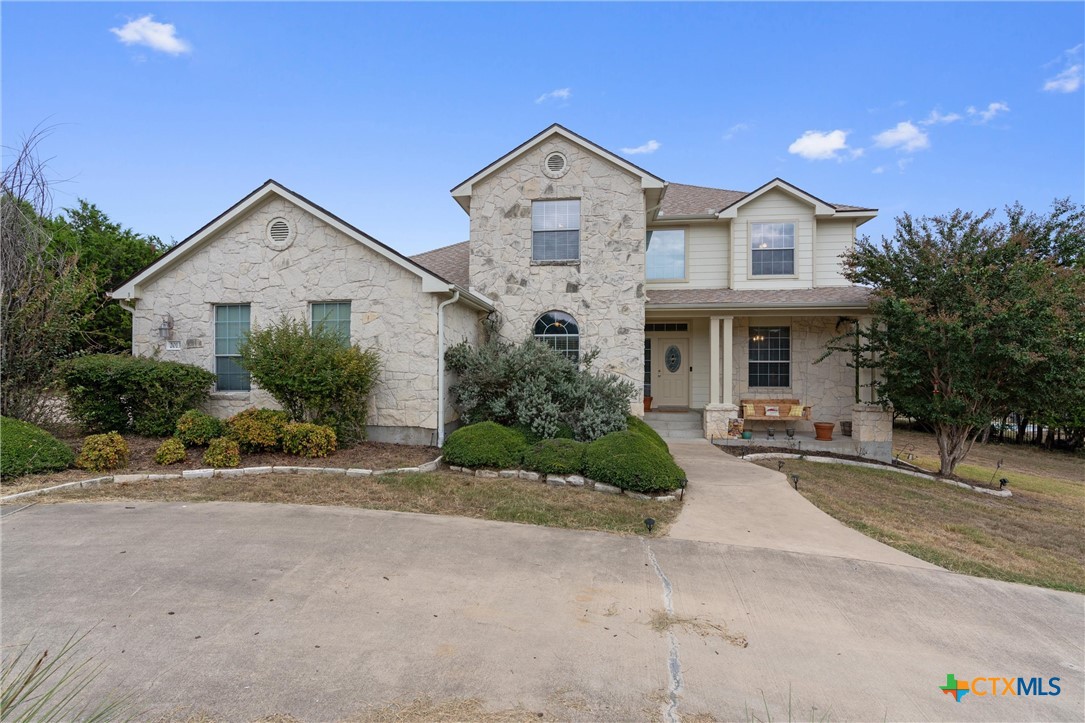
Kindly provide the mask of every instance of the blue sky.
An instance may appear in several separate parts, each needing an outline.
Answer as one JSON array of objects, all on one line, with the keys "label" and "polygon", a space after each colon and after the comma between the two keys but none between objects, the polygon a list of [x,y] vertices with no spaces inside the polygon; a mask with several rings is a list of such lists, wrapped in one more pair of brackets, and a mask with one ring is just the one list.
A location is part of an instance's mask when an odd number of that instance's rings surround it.
[{"label": "blue sky", "polygon": [[892,232],[894,215],[999,208],[1016,200],[1041,211],[1056,197],[1085,198],[1085,104],[1082,87],[1085,4],[425,4],[5,3],[2,14],[2,137],[8,147],[40,123],[56,126],[42,146],[58,179],[57,207],[87,198],[128,227],[179,242],[270,176],[403,252],[414,253],[467,238],[468,218],[447,193],[455,184],[555,121],[671,181],[750,191],[777,175],[828,201],[878,207],[882,216],[860,229],[876,237]]}]

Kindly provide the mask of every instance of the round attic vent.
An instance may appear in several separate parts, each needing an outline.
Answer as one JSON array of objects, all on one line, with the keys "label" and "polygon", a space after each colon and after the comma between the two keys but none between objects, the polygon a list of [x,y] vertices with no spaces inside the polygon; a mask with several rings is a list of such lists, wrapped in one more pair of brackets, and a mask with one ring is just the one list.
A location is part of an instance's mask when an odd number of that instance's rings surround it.
[{"label": "round attic vent", "polygon": [[284,218],[274,218],[267,224],[267,238],[270,246],[274,249],[279,251],[284,250],[290,246],[294,239],[294,230],[290,223]]},{"label": "round attic vent", "polygon": [[568,163],[566,157],[561,152],[552,152],[547,155],[544,162],[544,171],[548,177],[556,178],[565,175],[568,169]]}]

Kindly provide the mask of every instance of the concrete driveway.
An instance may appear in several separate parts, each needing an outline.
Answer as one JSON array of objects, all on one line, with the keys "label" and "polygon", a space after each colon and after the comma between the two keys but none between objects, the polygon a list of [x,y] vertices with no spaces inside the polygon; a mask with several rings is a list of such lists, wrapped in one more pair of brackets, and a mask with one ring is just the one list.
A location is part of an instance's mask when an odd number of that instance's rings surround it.
[{"label": "concrete driveway", "polygon": [[[350,718],[389,701],[481,699],[487,710],[521,709],[548,718],[592,720],[766,719],[764,696],[771,719],[892,720],[1080,720],[1083,707],[1083,597],[1076,595],[965,577],[935,569],[676,539],[645,539],[472,520],[351,509],[228,503],[96,503],[35,506],[2,519],[2,644],[50,645],[93,627],[84,650],[108,665],[97,686],[136,690],[148,714],[204,712],[222,720],[250,720],[274,713],[318,721]],[[1063,691],[1058,697],[966,697],[960,704],[940,692],[947,676],[1059,676]]]}]

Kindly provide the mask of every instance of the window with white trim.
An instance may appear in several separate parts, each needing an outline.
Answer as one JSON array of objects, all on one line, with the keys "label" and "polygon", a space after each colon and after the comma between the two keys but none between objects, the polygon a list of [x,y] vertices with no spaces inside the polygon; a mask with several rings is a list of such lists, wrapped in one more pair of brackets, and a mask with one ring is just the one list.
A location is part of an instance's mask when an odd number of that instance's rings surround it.
[{"label": "window with white trim", "polygon": [[657,229],[648,232],[647,237],[646,266],[646,278],[650,281],[660,281],[667,280],[684,281],[686,277],[686,234],[685,229]]},{"label": "window with white trim", "polygon": [[345,345],[350,345],[350,324],[351,306],[350,302],[312,302],[311,307],[311,324],[314,331],[321,327],[338,334]]},{"label": "window with white trim", "polygon": [[215,305],[215,372],[217,376],[216,391],[250,391],[250,375],[240,364],[239,345],[250,331],[250,304],[245,304]]},{"label": "window with white trim", "polygon": [[749,387],[790,387],[790,327],[749,327]]},{"label": "window with white trim", "polygon": [[751,276],[795,275],[795,223],[750,223],[751,252]]},{"label": "window with white trim", "polygon": [[532,260],[538,262],[565,261],[580,261],[580,200],[560,200],[558,201],[532,201]]},{"label": "window with white trim", "polygon": [[535,322],[533,332],[536,339],[550,346],[573,362],[579,362],[579,328],[575,318],[564,312],[553,310],[542,314]]}]

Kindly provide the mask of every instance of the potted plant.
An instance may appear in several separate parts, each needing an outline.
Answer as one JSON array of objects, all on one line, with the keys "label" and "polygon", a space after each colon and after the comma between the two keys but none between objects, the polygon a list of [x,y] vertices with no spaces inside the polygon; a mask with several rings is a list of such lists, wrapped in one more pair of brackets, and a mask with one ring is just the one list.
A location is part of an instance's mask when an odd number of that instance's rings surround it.
[{"label": "potted plant", "polygon": [[644,409],[645,413],[651,412],[652,407],[652,403],[653,397],[651,396],[644,396]]},{"label": "potted plant", "polygon": [[840,423],[841,429],[841,433],[845,436],[852,436],[852,420],[841,420]]},{"label": "potted plant", "polygon": [[814,422],[815,433],[816,433],[815,439],[819,441],[832,441],[832,433],[835,423],[831,422]]}]

